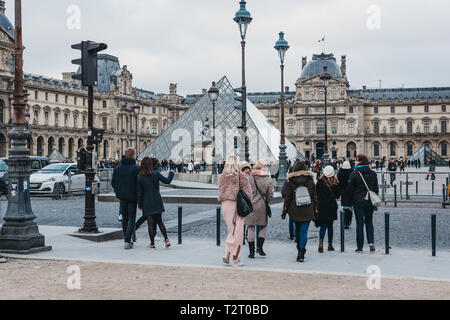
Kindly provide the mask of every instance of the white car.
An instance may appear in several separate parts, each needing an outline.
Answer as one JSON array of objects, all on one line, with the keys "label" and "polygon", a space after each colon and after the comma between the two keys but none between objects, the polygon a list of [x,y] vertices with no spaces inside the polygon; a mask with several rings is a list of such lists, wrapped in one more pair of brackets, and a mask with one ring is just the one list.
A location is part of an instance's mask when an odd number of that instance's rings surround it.
[{"label": "white car", "polygon": [[[78,169],[77,163],[58,163],[54,164],[51,164],[30,176],[30,193],[35,194],[53,194],[51,193],[63,194],[68,192],[81,191],[85,191],[85,172]],[[96,175],[95,180],[99,186],[99,179]]]}]

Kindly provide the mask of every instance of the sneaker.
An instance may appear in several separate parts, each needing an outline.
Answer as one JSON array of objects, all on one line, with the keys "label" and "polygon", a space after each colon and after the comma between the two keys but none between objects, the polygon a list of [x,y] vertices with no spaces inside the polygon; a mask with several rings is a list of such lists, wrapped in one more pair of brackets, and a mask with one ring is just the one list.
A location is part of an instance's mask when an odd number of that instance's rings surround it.
[{"label": "sneaker", "polygon": [[363,250],[361,249],[356,249],[355,252],[358,253],[363,253]]},{"label": "sneaker", "polygon": [[124,249],[131,249],[132,247],[131,243],[125,242],[124,245]]},{"label": "sneaker", "polygon": [[243,265],[243,263],[238,259],[232,261],[232,266],[235,267],[242,267]]},{"label": "sneaker", "polygon": [[151,249],[155,249],[156,248],[154,244],[152,244],[148,247]]},{"label": "sneaker", "polygon": [[230,260],[229,262],[229,253],[228,255],[224,255],[222,258],[222,260],[225,264],[229,264]]},{"label": "sneaker", "polygon": [[122,216],[123,215],[119,214],[118,221],[122,221]]},{"label": "sneaker", "polygon": [[171,244],[168,238],[166,241],[165,239],[165,244],[166,248],[168,248],[172,245]]},{"label": "sneaker", "polygon": [[370,252],[375,252],[375,248],[374,244],[369,244]]}]

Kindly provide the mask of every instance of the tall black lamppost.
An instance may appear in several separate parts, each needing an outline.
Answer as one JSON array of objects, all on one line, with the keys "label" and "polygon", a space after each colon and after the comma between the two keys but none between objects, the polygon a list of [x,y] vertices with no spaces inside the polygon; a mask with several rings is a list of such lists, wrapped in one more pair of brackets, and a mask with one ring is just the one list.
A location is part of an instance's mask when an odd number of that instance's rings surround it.
[{"label": "tall black lamppost", "polygon": [[216,126],[215,121],[215,103],[218,99],[219,95],[219,91],[217,87],[215,82],[212,82],[212,86],[208,91],[208,93],[209,97],[212,102],[213,110],[213,135],[212,139],[213,143],[212,160],[213,161],[212,166],[212,175],[217,175],[216,153],[215,136],[215,130]]},{"label": "tall black lamppost", "polygon": [[276,43],[274,48],[278,51],[280,59],[281,79],[281,89],[280,110],[281,108],[280,117],[281,124],[280,128],[281,134],[280,143],[278,181],[278,186],[280,190],[286,180],[286,155],[285,134],[284,105],[285,95],[284,90],[284,63],[285,55],[289,47],[288,42],[284,38],[284,32],[279,32],[279,39]]},{"label": "tall black lamppost", "polygon": [[330,164],[330,161],[328,151],[328,145],[327,124],[327,89],[329,82],[329,81],[332,77],[331,76],[327,71],[327,67],[325,65],[323,68],[324,71],[320,74],[320,78],[323,82],[324,87],[325,103],[325,110],[324,114],[325,126],[325,141],[323,157],[323,165],[324,167]]},{"label": "tall black lamppost", "polygon": [[139,126],[138,121],[138,117],[140,110],[140,106],[137,104],[133,106],[133,110],[136,118],[135,138],[136,140],[136,156],[139,156],[139,150],[138,133],[138,128]]},{"label": "tall black lamppost", "polygon": [[13,113],[13,129],[6,134],[11,140],[11,148],[9,151],[9,157],[7,161],[8,167],[9,182],[8,191],[8,205],[4,220],[5,221],[0,231],[0,252],[26,254],[44,251],[51,250],[51,246],[45,246],[45,237],[39,233],[38,226],[34,220],[36,218],[32,211],[30,200],[30,179],[31,170],[30,165],[29,150],[27,147],[27,142],[31,136],[31,132],[27,130],[25,122],[26,120],[25,109],[26,103],[23,82],[23,60],[22,27],[21,0],[15,0],[15,68]]},{"label": "tall black lamppost", "polygon": [[[242,119],[241,126],[237,128],[244,130],[243,131],[244,151],[244,157],[246,162],[249,162],[249,153],[248,138],[246,134],[247,130],[246,112],[247,112],[246,104],[247,100],[247,91],[245,79],[245,56],[246,34],[248,26],[252,20],[250,12],[246,10],[246,1],[242,0],[240,2],[240,9],[235,15],[234,21],[238,24],[240,32],[241,37],[242,59],[242,84],[241,88],[235,89],[235,91],[241,93],[241,97],[235,99],[241,102],[241,107]],[[242,140],[241,142],[241,149],[242,147]]]}]

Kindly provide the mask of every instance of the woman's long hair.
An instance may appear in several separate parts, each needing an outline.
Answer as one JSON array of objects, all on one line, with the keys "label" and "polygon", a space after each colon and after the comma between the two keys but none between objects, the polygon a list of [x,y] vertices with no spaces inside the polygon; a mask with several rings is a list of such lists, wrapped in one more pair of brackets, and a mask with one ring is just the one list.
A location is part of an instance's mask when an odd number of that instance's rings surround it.
[{"label": "woman's long hair", "polygon": [[337,175],[335,175],[331,177],[327,177],[324,175],[323,174],[321,178],[327,186],[330,187],[337,185],[338,185],[339,182],[336,176]]},{"label": "woman's long hair", "polygon": [[228,157],[224,168],[222,173],[224,174],[228,174],[239,173],[240,169],[239,160],[238,156],[232,155]]},{"label": "woman's long hair", "polygon": [[154,168],[152,160],[148,157],[146,157],[142,160],[140,169],[139,174],[143,176],[149,176],[151,175]]}]

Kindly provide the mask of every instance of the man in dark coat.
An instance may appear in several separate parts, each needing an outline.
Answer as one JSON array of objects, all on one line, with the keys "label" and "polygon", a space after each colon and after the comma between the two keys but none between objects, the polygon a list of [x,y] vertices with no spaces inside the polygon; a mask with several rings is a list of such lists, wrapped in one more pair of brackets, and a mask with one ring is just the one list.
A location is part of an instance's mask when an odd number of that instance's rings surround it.
[{"label": "man in dark coat", "polygon": [[111,184],[115,192],[117,198],[119,199],[122,210],[122,224],[125,244],[124,245],[124,249],[131,249],[133,245],[131,239],[135,228],[137,204],[137,194],[136,190],[137,182],[137,176],[139,171],[139,167],[136,163],[136,151],[132,148],[128,148],[125,153],[125,157],[118,166],[114,169]]},{"label": "man in dark coat", "polygon": [[368,188],[377,194],[379,193],[377,174],[369,168],[369,161],[365,155],[358,155],[356,159],[355,171],[350,174],[349,183],[345,192],[342,196],[344,209],[348,209],[353,205],[357,226],[356,230],[357,236],[357,247],[356,252],[359,253],[363,252],[364,238],[364,225],[365,225],[368,244],[371,252],[375,251],[373,223],[372,221],[374,208],[370,200],[365,198],[368,194]]},{"label": "man in dark coat", "polygon": [[[350,175],[353,171],[349,162],[345,161],[342,166],[337,175],[337,176],[339,183],[339,188],[341,192],[341,196],[345,194],[349,179]],[[344,227],[345,229],[349,229],[350,224],[351,226],[353,212],[352,214],[351,209],[345,209],[344,212],[345,213],[344,218]],[[342,196],[341,199],[341,203],[343,206],[342,201]]]},{"label": "man in dark coat", "polygon": [[396,174],[394,172],[398,171],[397,170],[397,166],[392,158],[389,163],[388,168],[387,168],[390,173],[390,184],[392,188],[393,186],[393,182],[394,182],[396,178]]}]

